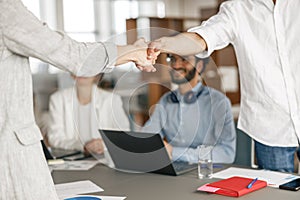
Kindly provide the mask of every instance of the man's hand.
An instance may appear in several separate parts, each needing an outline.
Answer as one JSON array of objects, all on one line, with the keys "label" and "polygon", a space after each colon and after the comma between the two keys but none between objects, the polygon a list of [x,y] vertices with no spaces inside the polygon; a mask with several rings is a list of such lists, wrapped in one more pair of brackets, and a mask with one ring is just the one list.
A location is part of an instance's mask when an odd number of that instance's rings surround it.
[{"label": "man's hand", "polygon": [[147,55],[148,43],[146,43],[144,39],[138,39],[133,45],[138,51],[136,55],[135,55],[136,57],[134,61],[137,67],[138,68],[143,71],[151,72],[155,72],[156,70],[157,69],[152,66],[154,65],[156,60],[159,53],[155,54],[154,53],[152,57],[150,57]]},{"label": "man's hand", "polygon": [[170,144],[165,141],[163,141],[166,149],[170,158],[171,160],[172,158],[172,152],[173,148]]},{"label": "man's hand", "polygon": [[117,65],[126,63],[127,62],[133,62],[136,64],[137,68],[143,71],[151,72],[155,72],[156,70],[153,65],[154,65],[157,58],[158,53],[156,56],[154,53],[151,59],[147,54],[148,43],[146,43],[144,39],[138,39],[133,45],[119,46],[118,47],[118,54]]},{"label": "man's hand", "polygon": [[92,140],[86,143],[84,147],[86,153],[91,153],[102,154],[104,152],[104,148],[102,139],[92,139]]}]

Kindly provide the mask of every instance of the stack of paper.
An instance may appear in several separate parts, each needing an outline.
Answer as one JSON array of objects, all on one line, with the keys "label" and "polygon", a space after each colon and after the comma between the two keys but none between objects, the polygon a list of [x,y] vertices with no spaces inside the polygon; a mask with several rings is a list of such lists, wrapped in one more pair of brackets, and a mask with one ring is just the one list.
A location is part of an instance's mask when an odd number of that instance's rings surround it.
[{"label": "stack of paper", "polygon": [[79,197],[97,197],[102,200],[124,200],[126,197],[103,196],[85,195],[80,195],[78,194],[83,194],[99,192],[105,191],[103,189],[92,182],[88,180],[84,180],[86,181],[80,181],[67,183],[57,184],[55,185],[56,191],[58,195],[59,199],[63,200],[65,199]]},{"label": "stack of paper", "polygon": [[225,179],[229,178],[233,176],[237,176],[255,179],[256,177],[257,179],[266,181],[268,184],[268,186],[275,187],[279,187],[279,185],[288,182],[297,178],[299,178],[299,176],[297,176],[290,174],[272,171],[266,170],[242,169],[244,168],[229,167],[231,168],[229,168],[214,174],[213,173],[213,177],[216,178]]}]

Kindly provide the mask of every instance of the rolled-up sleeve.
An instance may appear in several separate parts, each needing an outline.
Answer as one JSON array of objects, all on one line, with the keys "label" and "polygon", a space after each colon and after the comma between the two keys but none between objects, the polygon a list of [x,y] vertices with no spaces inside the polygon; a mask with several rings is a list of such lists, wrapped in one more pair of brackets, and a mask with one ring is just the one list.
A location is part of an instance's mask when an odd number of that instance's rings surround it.
[{"label": "rolled-up sleeve", "polygon": [[206,57],[210,56],[213,51],[216,50],[221,49],[227,46],[228,44],[233,42],[235,35],[234,31],[235,27],[234,19],[232,10],[232,6],[231,2],[226,2],[221,5],[219,13],[215,15],[206,21],[202,22],[201,26],[194,27],[188,30],[188,32],[194,32],[200,35],[205,41],[207,45],[207,50],[197,55],[197,56],[202,57]]},{"label": "rolled-up sleeve", "polygon": [[63,33],[57,32],[49,29],[47,25],[39,21],[32,13],[28,11],[20,1],[12,0],[7,6],[7,7],[2,15],[4,23],[3,30],[3,40],[6,47],[11,51],[25,57],[34,57],[58,67],[71,72],[79,76],[92,76],[111,69],[107,66],[112,66],[117,57],[117,48],[115,44],[98,42],[92,43],[84,43],[75,41]]}]

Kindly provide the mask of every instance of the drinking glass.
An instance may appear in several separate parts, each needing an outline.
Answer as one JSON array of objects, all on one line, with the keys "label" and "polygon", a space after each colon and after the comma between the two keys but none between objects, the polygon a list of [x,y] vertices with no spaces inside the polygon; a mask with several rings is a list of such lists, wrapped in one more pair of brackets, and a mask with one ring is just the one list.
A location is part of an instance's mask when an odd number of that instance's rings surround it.
[{"label": "drinking glass", "polygon": [[212,178],[213,170],[212,153],[213,146],[209,145],[200,145],[197,147],[198,151],[198,178],[201,179],[207,179]]}]

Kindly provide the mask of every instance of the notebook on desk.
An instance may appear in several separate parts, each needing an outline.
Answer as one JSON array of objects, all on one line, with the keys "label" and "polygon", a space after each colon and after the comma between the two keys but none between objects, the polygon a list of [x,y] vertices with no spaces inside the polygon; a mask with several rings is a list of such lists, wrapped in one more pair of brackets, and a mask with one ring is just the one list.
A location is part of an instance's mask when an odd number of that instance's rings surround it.
[{"label": "notebook on desk", "polygon": [[149,172],[176,176],[187,172],[197,168],[197,164],[191,164],[184,162],[172,162],[169,157],[161,137],[159,134],[146,133],[138,132],[118,131],[110,130],[99,130],[100,133],[110,155],[114,163],[116,169],[123,171],[132,172]]},{"label": "notebook on desk", "polygon": [[256,180],[248,178],[236,176],[226,179],[207,184],[202,186],[197,189],[199,191],[204,191],[216,194],[224,195],[226,196],[239,197],[252,192],[263,188],[267,186],[267,182],[262,180]]}]

